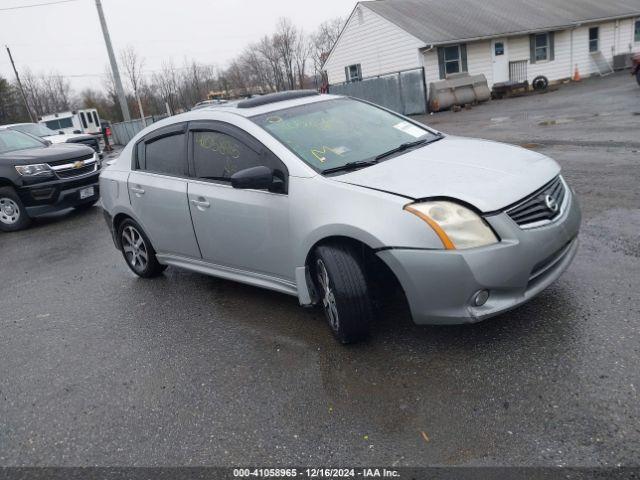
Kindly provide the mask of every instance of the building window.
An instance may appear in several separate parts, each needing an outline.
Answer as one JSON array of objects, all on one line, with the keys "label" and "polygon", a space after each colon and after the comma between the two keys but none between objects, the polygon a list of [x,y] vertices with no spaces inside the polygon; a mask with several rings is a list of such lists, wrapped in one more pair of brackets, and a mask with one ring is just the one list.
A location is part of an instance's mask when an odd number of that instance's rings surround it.
[{"label": "building window", "polygon": [[640,42],[640,19],[637,19],[635,22],[635,27],[634,36],[635,42]]},{"label": "building window", "polygon": [[445,72],[447,75],[459,73],[463,70],[461,68],[461,64],[460,45],[455,45],[453,46],[449,46],[444,48],[444,58]]},{"label": "building window", "polygon": [[549,60],[549,33],[543,33],[541,34],[535,34],[535,60],[540,61]]},{"label": "building window", "polygon": [[494,56],[499,56],[504,55],[504,43],[502,42],[495,42],[494,47]]},{"label": "building window", "polygon": [[352,82],[361,81],[362,79],[361,64],[353,64],[345,68],[346,80],[348,82]]},{"label": "building window", "polygon": [[593,28],[589,28],[589,51],[592,52],[597,52],[599,49],[599,27],[591,27]]},{"label": "building window", "polygon": [[444,79],[451,75],[466,72],[468,71],[467,62],[467,51],[466,44],[456,44],[458,45],[453,45],[438,47],[437,52],[440,78]]}]

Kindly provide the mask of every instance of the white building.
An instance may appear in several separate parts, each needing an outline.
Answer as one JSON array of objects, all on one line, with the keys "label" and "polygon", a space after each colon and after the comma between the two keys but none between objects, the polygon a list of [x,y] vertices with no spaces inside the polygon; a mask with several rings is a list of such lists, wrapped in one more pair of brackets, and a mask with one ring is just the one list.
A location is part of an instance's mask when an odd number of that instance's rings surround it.
[{"label": "white building", "polygon": [[377,0],[358,2],[324,65],[331,85],[423,66],[427,85],[455,73],[485,74],[490,87],[499,82],[532,80],[540,74],[553,81],[572,77],[576,66],[583,77],[598,72],[598,60],[606,59],[609,65],[621,60],[618,56],[640,51],[640,0]]}]

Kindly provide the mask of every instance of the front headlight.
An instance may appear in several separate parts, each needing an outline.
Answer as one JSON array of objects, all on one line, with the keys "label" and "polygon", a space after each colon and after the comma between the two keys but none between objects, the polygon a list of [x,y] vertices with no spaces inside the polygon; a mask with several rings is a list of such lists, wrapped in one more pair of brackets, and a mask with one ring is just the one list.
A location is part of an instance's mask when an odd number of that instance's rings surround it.
[{"label": "front headlight", "polygon": [[417,216],[426,222],[438,235],[446,249],[465,249],[483,246],[499,242],[498,238],[479,215],[464,206],[450,201],[438,200],[409,204],[404,207],[405,210]]},{"label": "front headlight", "polygon": [[25,176],[48,176],[53,174],[50,168],[47,164],[33,164],[31,165],[14,166],[15,168],[20,175]]}]

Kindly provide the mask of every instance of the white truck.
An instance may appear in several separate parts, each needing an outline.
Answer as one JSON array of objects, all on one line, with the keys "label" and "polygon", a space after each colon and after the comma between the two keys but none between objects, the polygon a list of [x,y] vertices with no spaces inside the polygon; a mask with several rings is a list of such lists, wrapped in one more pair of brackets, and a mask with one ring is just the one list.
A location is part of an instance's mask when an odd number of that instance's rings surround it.
[{"label": "white truck", "polygon": [[69,134],[85,134],[100,135],[102,131],[97,109],[82,109],[71,111],[61,112],[52,114],[44,115],[39,119],[39,123],[46,125],[50,129],[60,133]]}]

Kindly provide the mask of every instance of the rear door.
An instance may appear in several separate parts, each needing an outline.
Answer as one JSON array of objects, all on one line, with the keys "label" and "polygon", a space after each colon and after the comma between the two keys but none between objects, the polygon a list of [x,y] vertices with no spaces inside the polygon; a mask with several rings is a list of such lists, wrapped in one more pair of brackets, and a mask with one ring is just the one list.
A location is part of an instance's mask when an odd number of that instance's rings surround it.
[{"label": "rear door", "polygon": [[201,258],[191,219],[187,196],[188,169],[187,164],[187,141],[186,122],[156,130],[135,145],[136,152],[135,167],[128,179],[129,196],[134,211],[157,252],[163,254],[171,254],[195,258]]},{"label": "rear door", "polygon": [[[220,122],[191,122],[189,138],[191,178],[188,189],[189,205],[197,238],[204,259],[214,264],[290,280],[294,277],[294,269],[292,264],[289,228],[289,198],[287,194],[288,173],[285,165],[259,142],[239,128]],[[261,165],[267,166],[277,172],[283,183],[280,191],[233,189],[230,184],[230,176],[240,170]]]}]

